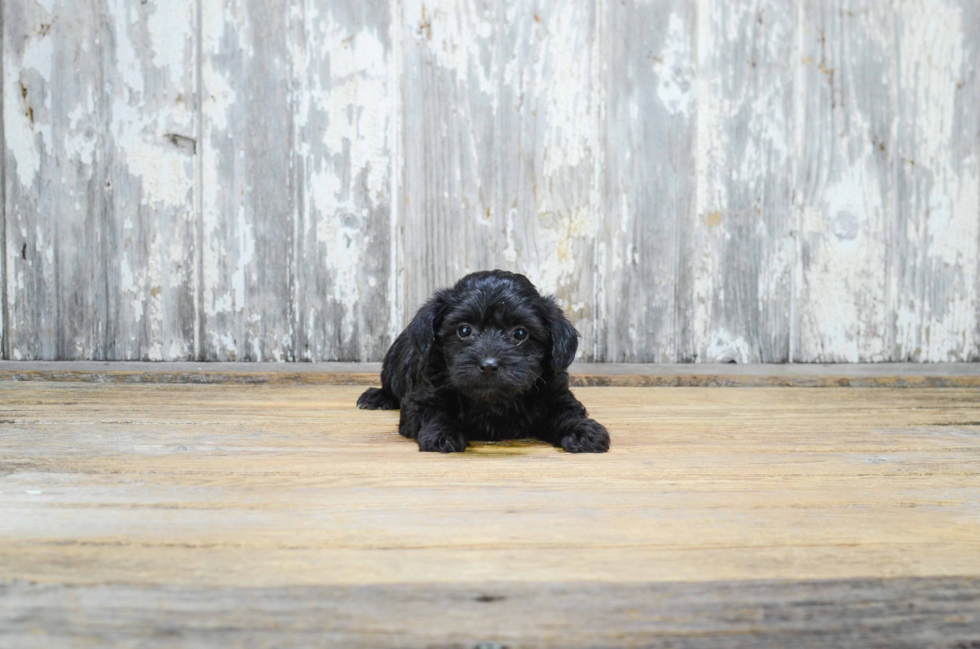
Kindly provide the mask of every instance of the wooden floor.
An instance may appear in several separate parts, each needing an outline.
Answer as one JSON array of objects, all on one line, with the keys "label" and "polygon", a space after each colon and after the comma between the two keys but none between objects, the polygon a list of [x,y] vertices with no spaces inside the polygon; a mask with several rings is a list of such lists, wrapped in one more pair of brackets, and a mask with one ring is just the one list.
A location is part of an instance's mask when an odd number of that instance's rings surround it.
[{"label": "wooden floor", "polygon": [[473,444],[464,455],[423,454],[395,432],[398,413],[355,410],[360,387],[325,385],[214,385],[0,382],[0,647],[53,647],[577,647],[935,646],[966,649],[980,646],[980,390],[973,388],[578,388],[575,393],[611,432],[614,447],[607,455],[571,455],[538,443]]}]

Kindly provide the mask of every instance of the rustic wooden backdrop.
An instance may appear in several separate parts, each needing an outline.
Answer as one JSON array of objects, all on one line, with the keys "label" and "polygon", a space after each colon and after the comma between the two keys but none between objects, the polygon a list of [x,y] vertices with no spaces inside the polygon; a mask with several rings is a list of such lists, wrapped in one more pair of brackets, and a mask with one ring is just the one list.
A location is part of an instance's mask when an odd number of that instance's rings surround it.
[{"label": "rustic wooden backdrop", "polygon": [[970,0],[3,0],[3,352],[10,359],[377,360],[427,293],[469,271],[489,267],[515,268],[558,297],[582,333],[581,358],[611,361],[947,361],[980,360],[980,2]]}]

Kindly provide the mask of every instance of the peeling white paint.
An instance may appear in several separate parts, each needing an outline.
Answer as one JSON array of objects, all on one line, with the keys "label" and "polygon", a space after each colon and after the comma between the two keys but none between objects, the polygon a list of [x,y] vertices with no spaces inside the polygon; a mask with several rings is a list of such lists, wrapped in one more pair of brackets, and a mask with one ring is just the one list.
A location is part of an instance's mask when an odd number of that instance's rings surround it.
[{"label": "peeling white paint", "polygon": [[[78,160],[87,167],[92,165],[95,160],[97,141],[95,129],[83,129],[82,124],[90,119],[94,109],[94,103],[90,90],[87,101],[84,105],[80,103],[68,114],[68,131],[65,137],[64,148],[67,155],[70,159]],[[76,201],[75,206],[76,210],[80,209],[81,205]]]},{"label": "peeling white paint", "polygon": [[233,336],[228,333],[222,334],[210,329],[208,332],[211,343],[211,347],[216,350],[219,350],[231,360],[238,360],[239,353],[236,342]]},{"label": "peeling white paint", "polygon": [[232,293],[224,293],[219,296],[215,296],[208,302],[211,308],[207,309],[209,315],[213,316],[218,314],[234,312],[234,302]]},{"label": "peeling white paint", "polygon": [[[797,261],[796,297],[798,328],[796,357],[806,360],[861,362],[887,360],[890,356],[888,308],[889,281],[888,220],[891,207],[888,198],[892,182],[889,174],[882,175],[882,155],[894,141],[891,134],[883,131],[876,112],[886,113],[891,102],[886,89],[891,83],[885,62],[891,54],[890,40],[881,36],[891,28],[878,17],[864,13],[849,17],[845,25],[853,42],[862,44],[863,69],[852,67],[852,55],[845,51],[822,48],[817,40],[807,39],[807,34],[825,30],[819,13],[801,15],[799,40],[805,44],[795,78],[801,93],[797,98],[796,119],[806,125],[798,125],[794,155],[799,171],[796,185],[801,257]],[[802,97],[822,97],[822,102],[807,109]],[[883,68],[883,76],[871,82],[863,76],[874,78],[875,65]],[[841,94],[850,98],[845,105],[840,102]],[[837,40],[832,31],[825,37]]]},{"label": "peeling white paint", "polygon": [[148,11],[147,26],[152,48],[152,62],[155,67],[168,73],[170,83],[179,88],[185,83],[184,75],[192,71],[186,69],[186,62],[191,55],[194,42],[186,37],[191,34],[187,26],[194,24],[193,10],[195,5],[191,2],[171,2],[167,0],[156,0],[156,4]]},{"label": "peeling white paint", "polygon": [[240,206],[237,215],[236,231],[238,238],[237,246],[238,256],[236,266],[231,278],[231,285],[234,292],[233,307],[240,311],[245,308],[247,303],[246,292],[246,282],[250,285],[254,277],[251,265],[255,258],[255,237],[252,229],[252,225],[245,217],[244,206]]},{"label": "peeling white paint", "polygon": [[656,61],[655,67],[658,71],[658,82],[657,93],[660,100],[671,113],[689,114],[695,91],[694,72],[690,65],[692,58],[692,47],[690,31],[681,16],[672,12],[668,18],[667,35],[663,49]]},{"label": "peeling white paint", "polygon": [[161,146],[147,143],[141,139],[135,139],[125,151],[125,159],[130,172],[142,178],[142,188],[144,192],[144,203],[150,205],[160,204],[173,207],[185,207],[190,203],[192,170],[186,156]]},{"label": "peeling white paint", "polygon": [[[320,213],[315,222],[315,237],[318,247],[323,249],[327,263],[327,269],[332,279],[332,289],[330,297],[339,304],[347,305],[356,304],[360,296],[360,290],[358,285],[359,271],[365,262],[363,258],[365,233],[365,223],[353,213],[354,204],[338,205],[335,196],[328,196],[313,189],[314,208]],[[331,183],[326,174],[321,173],[314,176],[314,188],[318,184],[325,187]]]},{"label": "peeling white paint", "polygon": [[907,142],[903,169],[910,194],[901,197],[910,217],[905,233],[916,274],[927,274],[927,279],[904,284],[906,298],[896,301],[896,345],[904,357],[926,361],[961,361],[977,354],[970,336],[964,333],[978,330],[977,291],[977,261],[980,257],[980,179],[977,174],[977,149],[964,159],[958,159],[954,151],[962,145],[954,131],[960,86],[975,70],[977,62],[964,60],[965,38],[975,38],[964,31],[962,6],[952,1],[926,2],[920,1],[901,3],[896,16],[901,29],[898,40],[902,55],[899,59],[900,100],[906,111],[899,127]]},{"label": "peeling white paint", "polygon": [[487,53],[480,48],[488,47],[494,32],[495,14],[500,9],[492,4],[475,3],[464,0],[405,0],[402,6],[408,32],[414,34],[415,39],[426,46],[426,51],[438,67],[455,74],[457,83],[463,86],[477,87],[491,102],[495,113],[497,96],[495,85],[497,70],[493,64],[486,67]]},{"label": "peeling white paint", "polygon": [[[31,319],[16,309],[38,285],[55,292],[50,267],[75,264],[72,245],[52,242],[48,213],[74,228],[101,199],[116,209],[114,231],[84,243],[114,241],[120,355],[166,360],[190,354],[173,313],[195,277],[194,254],[203,256],[203,347],[218,358],[328,357],[336,349],[374,350],[379,291],[385,291],[396,321],[413,287],[490,264],[521,270],[545,291],[553,291],[586,336],[625,332],[617,353],[629,354],[657,335],[668,360],[684,335],[700,360],[751,361],[783,332],[775,328],[745,333],[742,320],[784,308],[780,298],[792,292],[799,360],[887,360],[898,354],[922,360],[962,360],[976,353],[980,194],[979,152],[963,143],[958,120],[969,119],[974,46],[963,2],[914,0],[869,5],[870,12],[825,11],[700,0],[696,11],[665,4],[634,15],[660,20],[633,50],[650,83],[635,83],[615,114],[656,136],[619,150],[607,144],[609,74],[607,17],[620,8],[609,2],[486,3],[469,0],[396,0],[390,9],[394,22],[383,34],[356,5],[333,7],[311,0],[290,2],[288,20],[263,43],[249,0],[202,0],[202,118],[197,154],[167,138],[194,135],[195,2],[108,0],[105,22],[93,27],[65,1],[26,4],[24,32],[5,44],[5,129],[10,173],[7,260],[15,331],[53,327],[50,311]],[[293,153],[281,192],[300,188],[287,223],[267,224],[261,210],[284,202],[244,177],[258,154],[245,127],[292,123]],[[92,57],[112,46],[101,66],[107,82],[63,101],[54,64],[66,37],[73,51]],[[687,183],[671,152],[647,148],[648,142],[669,142],[685,119],[695,135],[696,183]],[[693,208],[672,215],[646,212],[639,188],[654,176],[679,207],[693,191]],[[675,275],[655,276],[640,287],[627,285],[630,272],[675,245]],[[262,258],[272,226],[292,234],[297,243],[284,260]],[[263,263],[291,272],[288,296],[262,294]],[[644,248],[646,219],[680,219],[662,232],[677,242]],[[293,115],[269,115],[264,90],[282,80]],[[64,331],[64,346],[81,354],[97,353],[89,332]],[[200,163],[202,240],[193,246],[195,162]],[[605,305],[624,299],[642,319],[611,323]],[[283,305],[307,315],[306,331],[277,313]],[[41,24],[78,25],[78,33],[42,35]],[[651,332],[642,325],[659,314],[678,321]],[[796,223],[804,265],[782,226]],[[833,13],[824,48],[813,26]],[[395,262],[387,278],[377,264],[378,250]],[[25,348],[13,341],[12,357],[49,352]],[[744,265],[732,262],[732,250],[756,257]],[[644,113],[652,107],[670,119],[663,125]],[[606,207],[619,215],[603,230]],[[104,332],[107,323],[85,323],[89,331]],[[256,78],[270,70],[290,79]],[[313,338],[314,351],[293,348]],[[113,185],[89,189],[96,177]],[[731,279],[743,267],[758,273]],[[674,304],[691,299],[691,313]]]},{"label": "peeling white paint", "polygon": [[387,59],[384,46],[371,31],[362,30],[347,40],[341,31],[328,35],[328,42],[339,45],[329,50],[330,77],[310,90],[311,98],[317,109],[326,113],[328,122],[322,143],[329,155],[340,155],[349,146],[350,166],[354,171],[367,170],[367,183],[372,197],[387,192],[388,164],[387,135]]},{"label": "peeling white paint", "polygon": [[226,75],[214,67],[210,59],[206,58],[203,64],[202,75],[206,81],[207,93],[202,100],[207,111],[207,122],[209,132],[224,132],[228,127],[228,115],[237,102],[237,94],[231,85]]},{"label": "peeling white paint", "polygon": [[[51,37],[35,37],[25,39],[23,58],[19,62],[17,57],[6,55],[4,59],[4,133],[7,150],[12,153],[18,178],[25,188],[31,187],[40,170],[41,154],[39,147],[47,148],[50,142],[50,126],[38,122],[40,115],[30,116],[31,108],[36,114],[39,110],[32,105],[38,101],[37,90],[24,74],[33,70],[45,83],[51,78],[54,51]],[[50,93],[45,100],[44,109],[49,110]]]},{"label": "peeling white paint", "polygon": [[[54,39],[46,35],[31,33],[24,38],[22,59],[19,67],[23,70],[35,70],[45,79],[50,79],[54,57]],[[10,75],[16,79],[18,75]],[[50,108],[50,104],[46,103],[46,107]]]},{"label": "peeling white paint", "polygon": [[[724,111],[724,95],[714,58],[717,54],[709,48],[698,48],[697,59],[699,74],[696,86],[697,105],[695,134],[696,184],[695,211],[690,216],[689,229],[701,233],[692,262],[693,321],[692,326],[696,349],[703,351],[712,332],[715,285],[715,262],[706,240],[714,232],[704,233],[699,225],[702,220],[716,214],[723,219],[723,211],[728,202],[726,184],[721,182],[718,160],[722,159],[729,146],[728,134],[721,124]],[[697,15],[697,42],[715,42],[714,24],[717,14],[713,0],[700,3]],[[709,361],[703,357],[705,352],[700,352],[698,360]]]},{"label": "peeling white paint", "polygon": [[[539,100],[546,111],[542,174],[546,177],[561,175],[567,172],[568,168],[591,162],[591,158],[597,147],[597,121],[590,95],[595,90],[592,85],[591,47],[580,26],[589,23],[589,3],[570,2],[564,11],[547,12],[543,18],[549,39],[545,55],[540,55],[534,68],[534,87],[547,89]],[[510,65],[521,65],[520,61],[514,60]]]},{"label": "peeling white paint", "polygon": [[131,28],[139,28],[137,6],[127,0],[105,0],[107,4],[107,11],[106,16],[113,25],[113,39],[116,69],[122,80],[135,96],[140,97],[145,93],[145,80],[140,58],[132,41],[130,33]]},{"label": "peeling white paint", "polygon": [[713,330],[704,352],[705,359],[698,359],[704,362],[711,362],[724,363],[732,361],[739,363],[751,363],[755,356],[748,341],[744,338],[719,327]]},{"label": "peeling white paint", "polygon": [[137,324],[141,323],[144,313],[144,302],[142,298],[140,282],[138,282],[133,270],[128,254],[124,254],[121,259],[119,264],[120,272],[120,289],[123,295],[129,299],[131,310]]}]

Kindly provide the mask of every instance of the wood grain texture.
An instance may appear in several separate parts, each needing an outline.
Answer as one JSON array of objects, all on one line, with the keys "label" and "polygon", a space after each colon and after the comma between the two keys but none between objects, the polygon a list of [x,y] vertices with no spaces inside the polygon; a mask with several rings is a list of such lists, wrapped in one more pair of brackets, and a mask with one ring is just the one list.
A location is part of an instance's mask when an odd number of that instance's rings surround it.
[{"label": "wood grain texture", "polygon": [[694,265],[691,272],[694,308],[692,348],[684,350],[684,356],[704,362],[781,362],[788,361],[792,305],[792,263],[795,246],[792,237],[792,183],[789,173],[793,127],[794,62],[797,22],[794,2],[720,2],[703,0],[698,6],[697,210],[684,221],[691,247],[685,256]]},{"label": "wood grain texture", "polygon": [[693,358],[685,351],[693,314],[689,242],[680,238],[691,234],[682,226],[693,218],[695,191],[695,111],[697,95],[696,4],[666,0],[647,4],[610,2],[603,41],[603,56],[607,90],[605,183],[600,232],[597,242],[597,358],[614,362],[674,362]]},{"label": "wood grain texture", "polygon": [[395,643],[404,648],[458,647],[462,648],[559,649],[624,646],[679,649],[815,647],[902,649],[917,647],[963,649],[980,641],[980,580],[968,578],[896,578],[810,581],[745,581],[694,583],[613,584],[592,582],[531,584],[497,583],[453,585],[299,586],[273,588],[137,587],[126,585],[72,586],[18,582],[0,583],[0,647],[16,649],[65,647],[212,647],[315,647],[386,648]]},{"label": "wood grain texture", "polygon": [[801,116],[808,129],[799,133],[797,187],[801,218],[800,296],[800,357],[822,361],[976,360],[976,248],[980,235],[978,191],[976,73],[978,53],[975,39],[963,37],[979,24],[975,3],[857,3],[843,2],[807,2],[803,11]]},{"label": "wood grain texture", "polygon": [[904,3],[897,6],[895,20],[895,56],[897,114],[895,164],[895,211],[892,242],[892,307],[895,326],[893,360],[980,360],[980,347],[971,333],[980,329],[976,308],[980,297],[976,290],[980,255],[980,100],[978,85],[980,8],[971,0],[946,0],[934,3]]},{"label": "wood grain texture", "polygon": [[385,3],[334,2],[327,6],[305,0],[218,2],[204,0],[202,24],[204,32],[203,260],[202,357],[209,360],[348,360],[381,357],[389,344],[388,309],[390,170],[389,147],[389,17]]},{"label": "wood grain texture", "polygon": [[108,48],[94,7],[71,2],[37,3],[16,2],[3,4],[4,48],[5,218],[9,305],[8,328],[10,358],[105,358],[107,293],[105,230],[107,211],[112,210],[105,187],[105,96],[102,90],[102,65]]},{"label": "wood grain texture", "polygon": [[469,271],[497,266],[525,273],[545,292],[554,292],[581,333],[581,360],[649,362],[841,362],[980,361],[980,9],[970,0],[889,2],[882,0],[739,1],[381,0],[175,0],[101,0],[84,8],[61,0],[5,3],[3,10],[3,312],[6,359],[377,361],[423,299]]},{"label": "wood grain texture", "polygon": [[202,0],[202,176],[203,268],[200,322],[201,357],[207,360],[295,360],[295,317],[294,319],[296,207],[295,203],[291,55],[289,50],[290,6],[289,0]]},{"label": "wood grain texture", "polygon": [[583,338],[579,347],[579,358],[593,358],[593,253],[598,214],[599,99],[595,4],[589,0],[512,2],[469,0],[424,3],[406,0],[402,8],[404,139],[404,211],[398,227],[404,258],[405,323],[436,288],[451,284],[468,272],[498,267],[526,274],[543,292],[554,293]]},{"label": "wood grain texture", "polygon": [[895,113],[897,85],[895,65],[894,13],[890,2],[853,3],[846,0],[839,2],[806,2],[801,8],[798,119],[795,192],[799,214],[798,300],[798,358],[832,362],[868,362],[892,360],[893,330],[889,292],[892,259],[889,254],[894,208]]},{"label": "wood grain texture", "polygon": [[294,290],[297,361],[381,359],[390,343],[389,324],[392,317],[389,296],[390,255],[391,157],[390,129],[395,117],[392,109],[390,24],[391,14],[388,1],[315,2],[311,0],[294,0],[292,7],[291,51],[294,82],[296,193],[298,216],[295,247],[296,274]]},{"label": "wood grain texture", "polygon": [[[5,359],[10,357],[9,351],[8,318],[9,310],[8,306],[9,300],[7,274],[7,234],[6,211],[6,150],[4,118],[4,86],[0,84],[0,358]],[[4,57],[5,28],[4,11],[0,6],[0,74],[5,76]]]},{"label": "wood grain texture", "polygon": [[16,108],[5,112],[6,154],[6,196],[7,266],[11,271],[7,288],[11,305],[9,358],[187,359],[193,355],[193,258],[194,80],[193,1],[181,0],[163,7],[151,2],[109,0],[81,8],[72,3],[5,3],[5,104]]},{"label": "wood grain texture", "polygon": [[475,444],[462,455],[419,454],[413,442],[394,434],[398,413],[357,411],[358,386],[125,385],[6,383],[0,385],[0,505],[5,513],[0,535],[0,643],[19,647],[35,633],[34,647],[98,639],[121,642],[196,645],[258,634],[260,644],[301,640],[311,627],[336,633],[335,646],[376,646],[404,633],[406,646],[458,646],[465,641],[513,641],[515,646],[603,646],[617,633],[648,644],[679,638],[693,646],[701,635],[726,648],[768,638],[771,644],[865,646],[872,633],[886,646],[929,646],[975,639],[980,555],[980,407],[975,390],[697,389],[582,388],[575,392],[613,435],[609,454],[577,457],[538,443]]},{"label": "wood grain texture", "polygon": [[196,213],[194,207],[196,139],[195,87],[196,75],[194,0],[171,0],[153,3],[139,0],[108,0],[95,17],[104,26],[107,49],[103,68],[108,136],[105,141],[107,215],[100,235],[105,238],[106,290],[105,357],[118,360],[186,360],[194,357],[194,286]]}]

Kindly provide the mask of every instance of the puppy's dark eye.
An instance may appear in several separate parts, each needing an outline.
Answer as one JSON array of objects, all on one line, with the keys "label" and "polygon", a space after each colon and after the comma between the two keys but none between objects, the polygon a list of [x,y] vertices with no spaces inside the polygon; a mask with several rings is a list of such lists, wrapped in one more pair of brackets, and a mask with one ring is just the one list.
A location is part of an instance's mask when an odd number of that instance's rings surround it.
[{"label": "puppy's dark eye", "polygon": [[526,339],[529,333],[523,328],[519,328],[513,331],[513,335],[514,339],[520,342]]},{"label": "puppy's dark eye", "polygon": [[468,325],[464,324],[459,327],[457,331],[459,338],[465,338],[469,337],[472,333],[472,328]]}]

